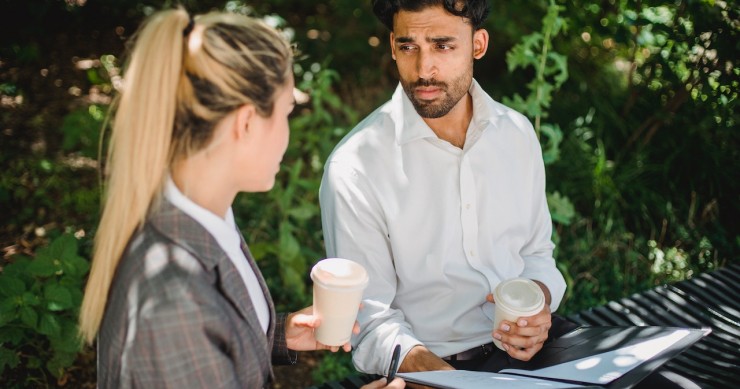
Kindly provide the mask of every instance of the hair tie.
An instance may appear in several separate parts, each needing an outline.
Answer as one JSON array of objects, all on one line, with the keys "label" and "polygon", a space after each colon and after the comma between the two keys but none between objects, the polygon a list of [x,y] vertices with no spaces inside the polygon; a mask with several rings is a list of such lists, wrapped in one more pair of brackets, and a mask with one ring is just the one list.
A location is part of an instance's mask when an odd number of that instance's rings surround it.
[{"label": "hair tie", "polygon": [[183,37],[187,37],[190,34],[194,27],[194,20],[192,16],[191,16],[187,25],[184,29],[183,32]]}]

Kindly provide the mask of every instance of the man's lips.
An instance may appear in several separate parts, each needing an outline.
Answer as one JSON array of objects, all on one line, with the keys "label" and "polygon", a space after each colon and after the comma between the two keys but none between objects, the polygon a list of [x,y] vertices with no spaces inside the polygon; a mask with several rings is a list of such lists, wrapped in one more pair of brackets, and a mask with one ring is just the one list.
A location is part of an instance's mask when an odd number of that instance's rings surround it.
[{"label": "man's lips", "polygon": [[438,87],[416,87],[415,90],[415,94],[419,99],[424,100],[432,100],[439,96],[442,92],[442,89]]}]

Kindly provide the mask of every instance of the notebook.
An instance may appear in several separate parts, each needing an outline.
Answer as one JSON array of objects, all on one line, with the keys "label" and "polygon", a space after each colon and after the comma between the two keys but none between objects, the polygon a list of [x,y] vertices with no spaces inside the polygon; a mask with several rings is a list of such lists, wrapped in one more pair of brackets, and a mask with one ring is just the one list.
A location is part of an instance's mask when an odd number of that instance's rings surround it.
[{"label": "notebook", "polygon": [[674,357],[711,332],[708,328],[701,329],[653,326],[599,327],[580,327],[546,344],[540,352],[528,362],[515,361],[502,370],[485,372],[443,371],[398,374],[408,381],[443,388],[464,388],[489,387],[519,387],[540,387],[583,387],[630,388],[664,363]]}]

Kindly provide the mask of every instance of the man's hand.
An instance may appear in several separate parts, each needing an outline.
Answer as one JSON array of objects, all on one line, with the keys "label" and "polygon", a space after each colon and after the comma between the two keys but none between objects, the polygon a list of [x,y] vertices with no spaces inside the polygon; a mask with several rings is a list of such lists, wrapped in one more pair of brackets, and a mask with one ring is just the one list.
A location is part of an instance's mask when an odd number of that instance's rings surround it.
[{"label": "man's hand", "polygon": [[[453,367],[423,346],[417,345],[411,349],[402,362],[399,368],[398,372],[413,372],[439,370],[455,370]],[[417,384],[407,383],[408,387],[417,389],[428,388],[425,386],[419,385]]]},{"label": "man's hand", "polygon": [[[513,358],[524,361],[528,361],[538,352],[542,349],[543,343],[547,340],[549,330],[551,326],[551,313],[549,305],[551,300],[551,296],[547,287],[542,283],[535,280],[545,294],[545,304],[542,310],[535,315],[527,317],[519,317],[515,323],[504,320],[500,323],[499,327],[492,332],[492,336],[496,339],[500,340],[506,352]],[[486,297],[489,302],[495,303],[493,296],[490,294]]]},{"label": "man's hand", "polygon": [[400,378],[395,378],[391,383],[387,383],[387,378],[381,378],[377,380],[363,386],[359,389],[403,389],[406,385],[404,381]]},{"label": "man's hand", "polygon": [[[310,306],[297,312],[289,314],[286,319],[285,331],[286,333],[286,340],[288,348],[297,351],[322,350],[329,350],[334,353],[339,350],[340,346],[328,346],[321,343],[316,340],[314,334],[314,329],[320,325],[320,319],[313,315],[313,307]],[[351,343],[346,343],[340,347],[346,352],[351,351]],[[353,330],[355,334],[359,333],[359,325],[355,323]]]},{"label": "man's hand", "polygon": [[446,362],[423,346],[417,345],[410,350],[403,360],[398,370],[400,372],[413,372],[439,370],[454,370],[454,368]]}]

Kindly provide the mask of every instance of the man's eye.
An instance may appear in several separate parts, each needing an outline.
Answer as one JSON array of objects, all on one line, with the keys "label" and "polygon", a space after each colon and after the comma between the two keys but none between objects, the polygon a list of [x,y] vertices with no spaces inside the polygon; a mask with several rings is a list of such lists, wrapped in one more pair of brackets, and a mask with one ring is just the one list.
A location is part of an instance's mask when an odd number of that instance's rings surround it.
[{"label": "man's eye", "polygon": [[436,46],[440,50],[451,50],[452,48],[452,46],[445,44],[440,44]]},{"label": "man's eye", "polygon": [[401,47],[400,45],[400,50],[403,51],[410,51],[414,49],[414,47],[412,46],[406,45],[402,45]]}]

